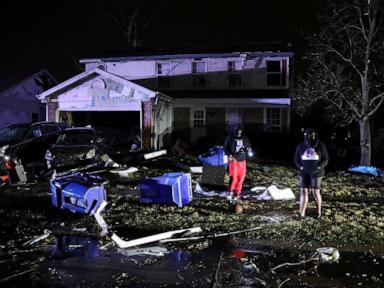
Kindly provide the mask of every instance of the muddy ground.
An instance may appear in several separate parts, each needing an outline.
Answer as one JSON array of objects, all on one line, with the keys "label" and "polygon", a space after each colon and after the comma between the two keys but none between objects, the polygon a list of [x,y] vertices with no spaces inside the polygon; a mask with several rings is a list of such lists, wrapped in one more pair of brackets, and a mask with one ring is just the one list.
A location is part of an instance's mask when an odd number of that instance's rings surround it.
[{"label": "muddy ground", "polygon": [[[129,180],[111,179],[107,186],[108,206],[103,215],[106,221],[121,238],[128,240],[166,231],[199,226],[208,239],[147,245],[164,247],[167,251],[163,256],[143,255],[130,256],[118,248],[107,236],[100,236],[100,229],[93,217],[81,215],[52,207],[48,181],[16,187],[2,187],[0,206],[1,227],[0,244],[0,285],[37,287],[195,287],[383,287],[384,200],[384,179],[365,175],[354,175],[340,171],[329,172],[323,183],[323,217],[319,220],[315,219],[315,204],[311,200],[305,221],[298,218],[298,191],[296,171],[286,165],[249,162],[244,189],[247,194],[252,187],[275,185],[280,188],[290,188],[296,193],[296,200],[282,201],[263,201],[252,199],[243,199],[244,213],[235,215],[232,207],[224,197],[206,197],[195,193],[192,203],[182,208],[153,204],[141,205],[138,182],[145,177],[159,176],[165,172],[180,171],[187,166],[199,164],[194,156],[185,157],[162,157],[149,161],[136,163],[139,170]],[[317,260],[309,261],[317,247],[336,247],[340,252],[340,260],[336,263],[321,263]],[[231,232],[257,227],[261,228],[254,231],[225,237],[211,237],[216,233]],[[29,240],[44,233],[44,228],[53,231],[47,238],[32,245],[23,245]],[[193,188],[201,179],[201,174],[192,174]],[[275,270],[273,268],[283,263],[291,263]]]}]

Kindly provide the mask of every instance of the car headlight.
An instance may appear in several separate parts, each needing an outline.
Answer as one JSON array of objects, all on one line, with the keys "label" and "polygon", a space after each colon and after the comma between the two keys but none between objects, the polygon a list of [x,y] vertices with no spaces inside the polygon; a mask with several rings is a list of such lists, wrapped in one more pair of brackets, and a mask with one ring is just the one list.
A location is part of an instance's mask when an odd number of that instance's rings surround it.
[{"label": "car headlight", "polygon": [[92,148],[94,149],[90,149],[87,153],[85,157],[85,159],[91,159],[95,157],[96,155],[96,149]]},{"label": "car headlight", "polygon": [[4,156],[6,150],[9,146],[10,145],[6,145],[1,147],[0,148],[0,156]]},{"label": "car headlight", "polygon": [[248,157],[253,157],[254,155],[253,151],[251,150],[249,151],[248,152]]}]

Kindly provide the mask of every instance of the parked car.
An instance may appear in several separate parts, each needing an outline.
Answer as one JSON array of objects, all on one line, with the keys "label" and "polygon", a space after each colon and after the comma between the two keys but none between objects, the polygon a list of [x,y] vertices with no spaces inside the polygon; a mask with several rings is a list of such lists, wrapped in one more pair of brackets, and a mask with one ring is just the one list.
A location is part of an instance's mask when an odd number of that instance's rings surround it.
[{"label": "parked car", "polygon": [[53,122],[38,122],[36,123],[20,123],[8,125],[0,129],[0,157],[3,157],[6,149],[10,146],[24,141],[30,139],[43,136],[58,130],[66,129],[69,126],[64,122],[59,123]]},{"label": "parked car", "polygon": [[[7,170],[5,164],[4,156],[8,148],[19,143],[26,141],[37,138],[44,137],[53,133],[54,135],[57,132],[67,128],[69,126],[64,122],[59,123],[53,122],[38,122],[36,123],[20,123],[8,125],[0,129],[0,175],[4,182],[7,178]],[[20,149],[18,145],[14,150]],[[7,164],[10,165],[10,163]]]},{"label": "parked car", "polygon": [[67,171],[76,168],[81,168],[93,166],[105,165],[105,162],[113,161],[105,154],[108,148],[106,141],[98,131],[91,127],[79,127],[77,128],[68,128],[58,137],[55,143],[51,145],[46,152],[45,157],[47,161],[48,168],[53,168],[58,172]]},{"label": "parked car", "polygon": [[42,177],[50,175],[51,171],[47,167],[45,158],[45,154],[48,148],[57,141],[58,137],[66,130],[58,130],[40,137],[33,138],[9,147],[5,152],[4,161],[10,184],[24,183]]}]

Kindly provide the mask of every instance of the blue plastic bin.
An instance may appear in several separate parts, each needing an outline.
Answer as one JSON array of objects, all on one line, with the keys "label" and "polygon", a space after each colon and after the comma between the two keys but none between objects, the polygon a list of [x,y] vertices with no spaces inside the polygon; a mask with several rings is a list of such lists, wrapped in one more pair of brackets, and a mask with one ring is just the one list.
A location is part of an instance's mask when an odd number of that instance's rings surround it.
[{"label": "blue plastic bin", "polygon": [[51,180],[50,185],[52,196],[52,205],[61,209],[67,209],[71,211],[84,214],[95,213],[98,208],[103,201],[106,201],[106,192],[103,183],[105,180],[99,176],[76,173]]},{"label": "blue plastic bin", "polygon": [[192,194],[191,175],[187,173],[173,172],[175,173],[167,173],[162,176],[151,178],[146,179],[142,180],[140,184],[141,198],[140,197],[141,203],[147,203],[166,204],[171,205],[176,204],[180,208],[192,201]]},{"label": "blue plastic bin", "polygon": [[226,154],[225,156],[224,148],[221,146],[216,146],[211,148],[210,148],[209,152],[202,155],[198,156],[198,158],[203,165],[214,166],[227,166],[228,164],[228,160]]}]

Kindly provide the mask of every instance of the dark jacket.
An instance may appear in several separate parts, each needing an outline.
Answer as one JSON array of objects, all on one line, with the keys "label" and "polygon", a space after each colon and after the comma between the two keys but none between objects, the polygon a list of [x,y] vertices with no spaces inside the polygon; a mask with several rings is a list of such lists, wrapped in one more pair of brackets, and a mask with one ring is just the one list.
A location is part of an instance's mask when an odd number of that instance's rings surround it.
[{"label": "dark jacket", "polygon": [[225,140],[224,147],[225,154],[229,156],[233,156],[237,161],[241,161],[246,160],[247,156],[247,151],[252,149],[251,148],[251,147],[248,137],[244,136],[238,137],[232,135],[227,137]]},{"label": "dark jacket", "polygon": [[320,141],[311,146],[307,141],[303,141],[297,145],[294,158],[294,162],[296,167],[299,171],[300,176],[323,177],[325,172],[324,168],[328,163],[329,159],[327,149],[324,143],[320,142]]}]

